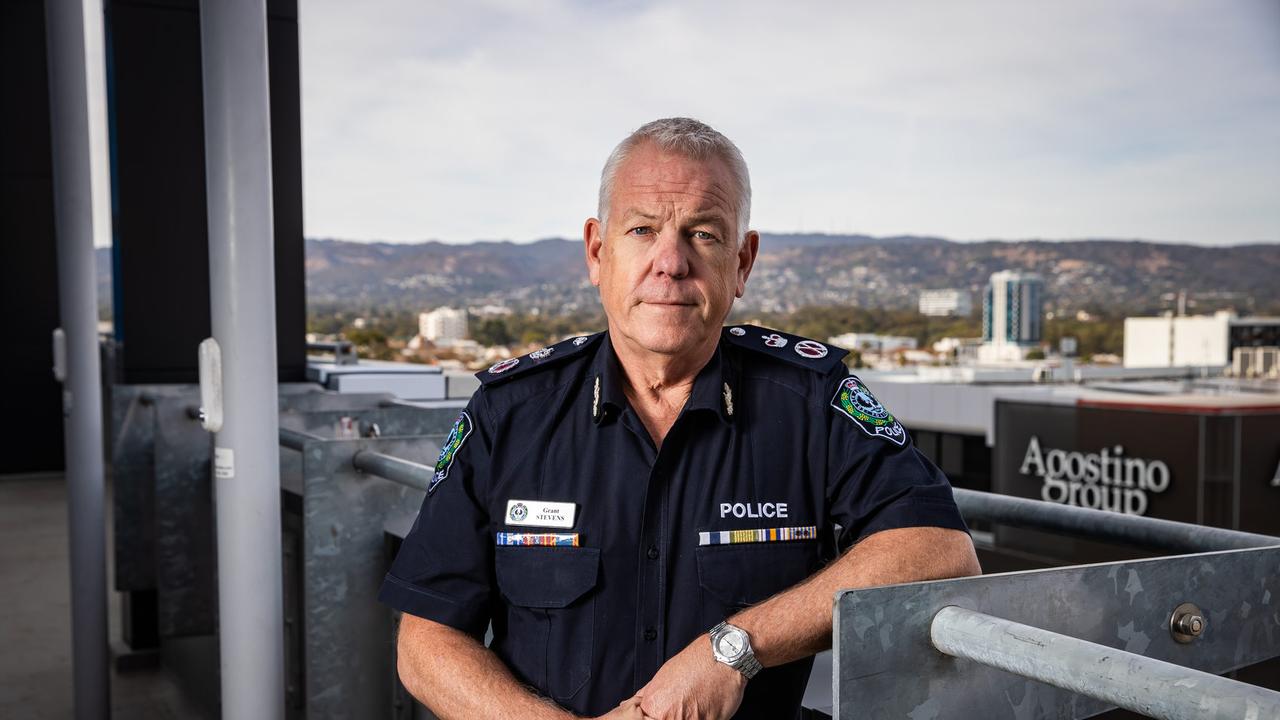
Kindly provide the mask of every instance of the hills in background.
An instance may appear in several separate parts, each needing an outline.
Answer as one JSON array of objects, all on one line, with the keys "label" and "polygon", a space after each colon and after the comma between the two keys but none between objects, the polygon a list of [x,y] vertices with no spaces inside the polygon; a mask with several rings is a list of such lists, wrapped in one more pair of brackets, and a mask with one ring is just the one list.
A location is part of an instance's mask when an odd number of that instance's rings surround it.
[{"label": "hills in background", "polygon": [[[1177,292],[1187,290],[1195,313],[1230,307],[1241,313],[1280,313],[1280,243],[1216,247],[1118,240],[954,242],[938,237],[801,234],[763,234],[759,259],[744,297],[735,307],[742,312],[788,312],[804,306],[852,305],[866,308],[913,309],[922,289],[961,288],[971,291],[976,308],[990,274],[1006,268],[1032,270],[1045,276],[1047,307],[1059,312],[1153,313],[1172,308]],[[587,281],[580,240],[546,239],[528,243],[497,242],[392,244],[313,239],[305,242],[308,311],[381,309],[418,311],[438,306],[506,305],[514,310],[558,314],[598,310],[597,292]],[[99,295],[105,307],[110,308],[110,248],[98,249]]]},{"label": "hills in background", "polygon": [[[1003,269],[1032,270],[1045,276],[1048,306],[1061,312],[1155,312],[1172,307],[1172,297],[1185,288],[1198,312],[1229,306],[1244,314],[1280,310],[1280,243],[1215,247],[1118,240],[955,242],[936,237],[799,234],[764,234],[760,254],[746,294],[736,307],[746,312],[786,312],[808,305],[847,305],[901,309],[915,307],[921,289],[960,288],[971,290],[976,308],[990,274]],[[587,282],[580,241],[548,239],[522,244],[503,242],[391,244],[315,239],[305,243],[309,307],[410,309],[491,304],[555,314],[598,308],[596,292]]]}]

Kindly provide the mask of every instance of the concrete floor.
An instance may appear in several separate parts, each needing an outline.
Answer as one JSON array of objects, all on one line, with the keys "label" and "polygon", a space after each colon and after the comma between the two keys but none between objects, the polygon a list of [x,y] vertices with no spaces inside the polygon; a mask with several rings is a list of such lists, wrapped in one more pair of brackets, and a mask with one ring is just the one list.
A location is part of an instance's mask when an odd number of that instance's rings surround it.
[{"label": "concrete floor", "polygon": [[[0,718],[41,720],[72,718],[73,708],[69,618],[70,614],[65,482],[60,475],[0,476]],[[112,718],[119,720],[159,720],[192,717],[176,685],[158,668],[117,672],[113,666],[111,680]],[[109,594],[110,637],[114,647],[122,647],[118,593]]]}]

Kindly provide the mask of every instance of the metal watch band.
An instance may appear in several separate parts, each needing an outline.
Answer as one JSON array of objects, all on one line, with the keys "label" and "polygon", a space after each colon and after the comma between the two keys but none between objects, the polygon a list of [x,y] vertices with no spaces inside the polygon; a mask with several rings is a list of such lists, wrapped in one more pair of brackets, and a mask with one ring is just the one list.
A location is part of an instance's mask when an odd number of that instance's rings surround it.
[{"label": "metal watch band", "polygon": [[763,667],[761,663],[757,660],[753,651],[744,655],[744,656],[734,668],[741,672],[748,681],[753,678]]}]

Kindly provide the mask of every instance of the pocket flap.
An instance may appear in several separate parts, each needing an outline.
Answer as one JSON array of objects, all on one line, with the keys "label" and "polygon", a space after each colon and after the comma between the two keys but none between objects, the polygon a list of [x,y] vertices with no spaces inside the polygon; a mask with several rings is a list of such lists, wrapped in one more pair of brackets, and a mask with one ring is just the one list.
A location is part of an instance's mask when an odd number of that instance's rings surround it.
[{"label": "pocket flap", "polygon": [[596,586],[601,551],[597,548],[523,547],[500,546],[495,548],[495,569],[498,585],[503,595],[514,604],[534,608],[565,608]]},{"label": "pocket flap", "polygon": [[802,581],[817,569],[817,550],[812,540],[780,543],[751,543],[736,545],[703,546],[695,548],[700,585],[709,593],[728,606],[745,606],[757,603]]}]

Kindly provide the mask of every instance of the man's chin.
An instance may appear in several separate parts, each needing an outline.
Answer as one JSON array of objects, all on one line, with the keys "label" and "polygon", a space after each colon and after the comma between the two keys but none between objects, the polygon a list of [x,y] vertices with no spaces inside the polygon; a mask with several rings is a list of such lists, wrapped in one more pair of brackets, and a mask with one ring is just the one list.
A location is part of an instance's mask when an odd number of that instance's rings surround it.
[{"label": "man's chin", "polygon": [[687,322],[678,324],[672,323],[644,323],[629,334],[632,341],[647,351],[657,354],[678,356],[686,353],[695,352],[703,343],[706,338],[706,332],[701,323]]}]

